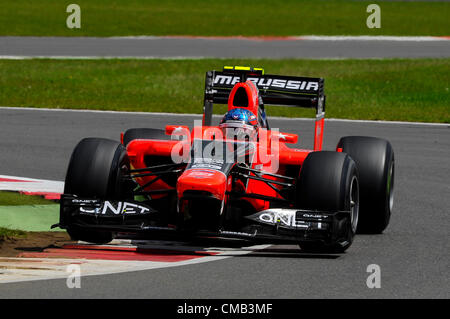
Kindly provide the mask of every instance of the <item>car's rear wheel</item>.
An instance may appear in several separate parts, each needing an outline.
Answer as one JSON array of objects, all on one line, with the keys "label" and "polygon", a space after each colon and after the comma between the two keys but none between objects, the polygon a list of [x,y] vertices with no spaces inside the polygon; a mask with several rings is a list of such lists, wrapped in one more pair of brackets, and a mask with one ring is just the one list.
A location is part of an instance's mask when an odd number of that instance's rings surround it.
[{"label": "car's rear wheel", "polygon": [[171,137],[164,132],[166,131],[161,129],[147,128],[131,128],[133,129],[129,129],[124,133],[123,140],[123,145],[127,146],[132,140],[141,139],[151,139],[166,140],[170,140]]},{"label": "car's rear wheel", "polygon": [[386,140],[374,137],[356,136],[341,137],[337,147],[341,149],[346,153],[355,161],[358,168],[360,179],[360,189],[361,207],[360,220],[358,228],[358,232],[365,233],[381,233],[385,230],[389,223],[394,201],[394,179],[395,169],[394,152],[390,143]]},{"label": "car's rear wheel", "polygon": [[322,241],[305,241],[300,243],[301,251],[310,252],[319,252],[340,253],[345,251],[352,243],[357,228],[359,217],[359,183],[357,167],[355,163],[347,154],[327,151],[309,153],[303,164],[298,181],[296,207],[304,209],[319,210],[332,212],[345,211],[350,212],[350,216],[339,220],[338,225],[339,232],[328,242]]},{"label": "car's rear wheel", "polygon": [[[121,174],[128,170],[129,164],[125,148],[122,144],[112,140],[99,138],[85,138],[78,143],[72,154],[66,176],[65,183],[64,193],[76,195],[82,197],[119,200],[126,198],[126,184],[122,181]],[[105,243],[110,242],[113,238],[113,233],[106,231],[96,231],[85,229],[80,226],[69,216],[65,216],[67,227],[67,231],[73,240],[81,240],[96,243]]]}]

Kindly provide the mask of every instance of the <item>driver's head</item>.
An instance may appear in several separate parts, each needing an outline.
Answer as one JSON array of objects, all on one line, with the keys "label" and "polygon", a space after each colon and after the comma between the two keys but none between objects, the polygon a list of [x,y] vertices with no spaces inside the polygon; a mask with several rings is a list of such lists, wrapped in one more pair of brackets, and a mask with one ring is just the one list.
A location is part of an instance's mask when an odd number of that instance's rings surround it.
[{"label": "driver's head", "polygon": [[243,141],[248,140],[252,141],[256,139],[258,130],[258,124],[257,117],[253,113],[246,109],[240,108],[234,108],[227,112],[221,121],[219,125],[225,137],[229,139],[235,139]]}]

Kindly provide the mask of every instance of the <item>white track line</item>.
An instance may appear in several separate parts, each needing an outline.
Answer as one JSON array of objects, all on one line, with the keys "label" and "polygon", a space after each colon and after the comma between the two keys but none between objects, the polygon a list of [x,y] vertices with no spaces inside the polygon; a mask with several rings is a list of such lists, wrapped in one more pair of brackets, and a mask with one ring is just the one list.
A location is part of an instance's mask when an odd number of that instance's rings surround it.
[{"label": "white track line", "polygon": [[[159,116],[189,117],[201,118],[203,114],[181,113],[152,112],[138,112],[116,111],[95,110],[75,109],[57,109],[43,108],[21,107],[14,107],[0,106],[0,110],[14,110],[37,111],[60,112],[94,113],[125,115],[136,115]],[[434,126],[439,126],[446,127],[450,126],[450,123],[437,123],[417,122],[395,121],[371,120],[335,119],[337,118],[327,118],[324,120],[331,122],[352,122],[357,123],[380,124],[407,125]],[[314,121],[314,118],[292,118],[271,116],[270,119],[276,120],[297,121],[299,120],[304,121]],[[219,118],[222,116],[220,115],[214,115],[214,117]]]},{"label": "white track line", "polygon": [[317,35],[306,35],[284,36],[189,36],[183,35],[163,36],[141,35],[139,36],[117,36],[105,37],[109,39],[119,40],[123,39],[144,40],[177,39],[188,39],[217,40],[237,40],[260,41],[299,41],[303,40],[316,41],[385,41],[418,42],[441,41],[450,41],[450,36],[373,36],[367,35],[353,36],[339,35],[335,36]]},{"label": "white track line", "polygon": [[15,191],[31,192],[40,193],[56,193],[60,194],[63,193],[64,186],[64,182],[51,180],[37,179],[21,177],[5,175],[0,175],[0,179],[6,179],[17,180],[12,182],[10,181],[0,181],[0,190]]},{"label": "white track line", "polygon": [[407,42],[411,41],[416,42],[442,41],[450,41],[449,37],[424,36],[370,36],[366,35],[360,36],[319,36],[311,35],[309,36],[300,36],[301,40],[324,41],[394,41]]},{"label": "white track line", "polygon": [[131,59],[138,60],[190,60],[213,59],[227,59],[225,58],[220,58],[200,56],[187,57],[181,56],[172,57],[150,56],[51,56],[53,55],[45,56],[38,56],[16,55],[0,55],[0,60],[19,60],[42,59],[67,60],[127,60]]},{"label": "white track line", "polygon": [[[179,61],[183,60],[187,61],[194,60],[212,59],[217,60],[229,60],[234,58],[232,57],[199,56],[180,56],[174,57],[152,56],[54,56],[50,55],[46,56],[13,55],[12,55],[0,55],[0,60],[40,60],[44,59],[53,60],[169,60]],[[291,59],[306,60],[319,60],[324,61],[347,60],[386,60],[409,59],[417,59],[413,57],[340,57],[299,57]],[[267,57],[261,56],[255,56],[251,59],[267,59]]]},{"label": "white track line", "polygon": [[[0,60],[40,60],[44,59],[55,60],[163,60],[172,61],[170,60],[179,61],[201,60],[205,59],[225,60],[234,59],[231,57],[200,56],[180,56],[174,57],[152,56],[54,56],[50,55],[46,56],[13,55],[0,55]],[[322,60],[326,61],[343,60],[378,60],[401,59],[416,59],[407,57],[403,58],[395,57],[390,58],[376,57],[316,57],[318,58],[310,57],[301,57],[293,59],[310,60]],[[267,57],[258,57],[256,56],[252,59],[267,59]]]}]

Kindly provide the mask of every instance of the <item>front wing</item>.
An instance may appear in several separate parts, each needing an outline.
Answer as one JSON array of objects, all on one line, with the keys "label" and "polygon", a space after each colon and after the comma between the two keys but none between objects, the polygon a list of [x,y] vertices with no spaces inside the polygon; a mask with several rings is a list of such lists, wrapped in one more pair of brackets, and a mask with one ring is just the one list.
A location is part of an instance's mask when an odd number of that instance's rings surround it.
[{"label": "front wing", "polygon": [[348,226],[350,222],[350,211],[330,212],[280,208],[268,209],[245,217],[241,228],[232,230],[222,229],[215,231],[202,230],[186,232],[174,226],[164,223],[163,213],[156,210],[144,203],[133,201],[113,201],[88,198],[80,198],[74,195],[63,194],[60,200],[60,223],[52,226],[61,228],[76,227],[93,230],[168,236],[172,237],[203,236],[241,239],[261,243],[299,243],[307,241],[322,241],[326,244],[347,238]]}]

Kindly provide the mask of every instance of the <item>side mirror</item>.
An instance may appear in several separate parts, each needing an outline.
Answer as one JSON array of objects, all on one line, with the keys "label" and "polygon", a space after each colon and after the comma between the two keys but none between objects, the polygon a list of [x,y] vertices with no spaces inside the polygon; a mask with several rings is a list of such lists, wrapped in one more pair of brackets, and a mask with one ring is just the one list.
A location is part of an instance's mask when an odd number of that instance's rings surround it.
[{"label": "side mirror", "polygon": [[165,131],[166,135],[171,135],[173,134],[178,135],[182,135],[189,134],[190,131],[188,126],[176,125],[166,125]]},{"label": "side mirror", "polygon": [[293,144],[297,143],[298,139],[298,135],[296,134],[286,133],[274,131],[270,131],[271,133],[271,137],[274,138],[278,138],[280,142],[289,143]]}]

